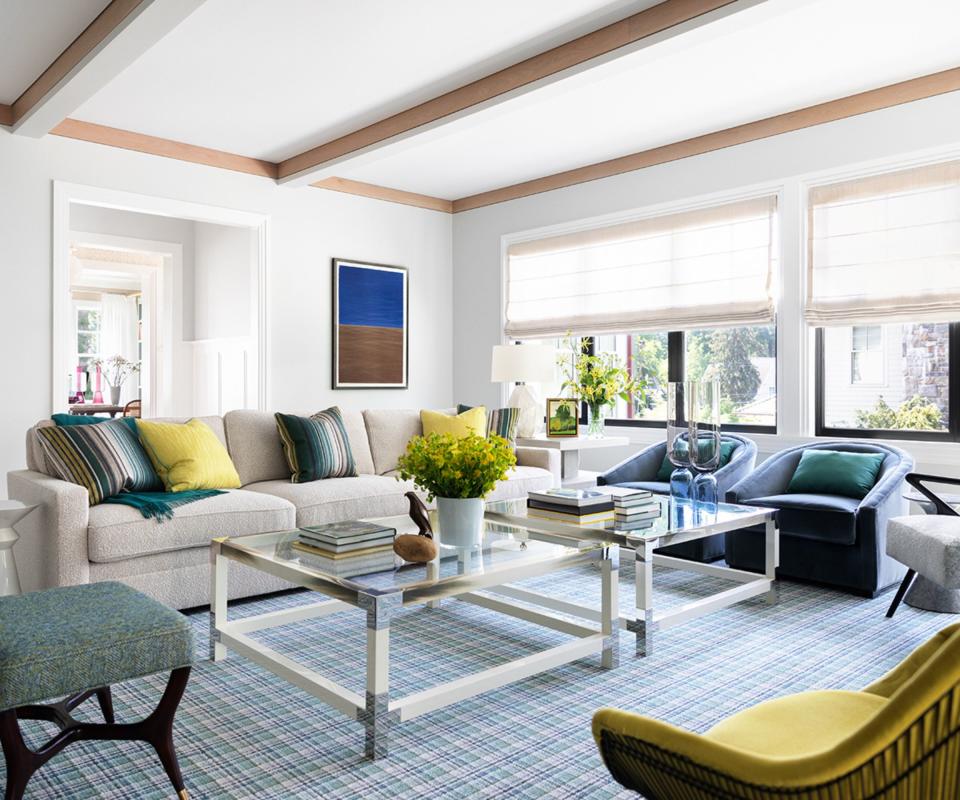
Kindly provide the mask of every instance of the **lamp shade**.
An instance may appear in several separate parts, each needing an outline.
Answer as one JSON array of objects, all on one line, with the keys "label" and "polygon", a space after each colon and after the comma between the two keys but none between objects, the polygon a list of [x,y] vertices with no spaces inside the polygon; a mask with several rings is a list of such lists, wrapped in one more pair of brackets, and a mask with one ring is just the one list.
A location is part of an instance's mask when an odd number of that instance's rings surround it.
[{"label": "lamp shade", "polygon": [[540,345],[498,345],[493,347],[491,378],[491,382],[536,382],[540,383],[551,382],[555,379],[556,367],[556,350],[552,347]]}]

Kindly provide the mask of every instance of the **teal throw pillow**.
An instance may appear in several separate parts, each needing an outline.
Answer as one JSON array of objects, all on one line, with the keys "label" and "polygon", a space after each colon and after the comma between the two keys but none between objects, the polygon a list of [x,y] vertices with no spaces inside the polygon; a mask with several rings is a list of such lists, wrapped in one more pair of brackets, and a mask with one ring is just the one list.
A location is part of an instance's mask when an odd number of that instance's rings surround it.
[{"label": "teal throw pillow", "polygon": [[329,478],[358,476],[348,437],[339,407],[332,407],[308,418],[279,413],[274,414],[291,475],[291,483],[304,483]]},{"label": "teal throw pillow", "polygon": [[882,453],[861,453],[820,449],[810,449],[804,451],[786,490],[790,494],[817,494],[836,495],[862,500],[875,485],[886,455]]},{"label": "teal throw pillow", "polygon": [[[735,450],[739,447],[739,442],[731,440],[721,440],[720,461],[717,469],[721,468],[726,465],[730,461]],[[670,482],[671,474],[677,468],[670,460],[668,456],[665,455],[655,479],[660,482]],[[702,441],[699,445],[701,453],[705,453],[710,446],[709,441]],[[685,442],[678,443],[678,450],[686,451]]]},{"label": "teal throw pillow", "polygon": [[62,413],[56,413],[51,416],[51,420],[59,427],[92,425],[107,422],[116,421],[121,422],[127,425],[135,435],[139,436],[136,426],[135,418],[131,417],[121,417],[118,421],[112,418]]}]

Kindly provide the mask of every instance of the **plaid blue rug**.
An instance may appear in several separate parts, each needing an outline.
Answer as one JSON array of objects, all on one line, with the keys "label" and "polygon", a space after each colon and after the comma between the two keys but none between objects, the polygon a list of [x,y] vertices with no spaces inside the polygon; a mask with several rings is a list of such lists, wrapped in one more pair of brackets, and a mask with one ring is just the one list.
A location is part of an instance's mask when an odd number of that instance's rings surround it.
[{"label": "plaid blue rug", "polygon": [[[607,775],[589,733],[592,712],[605,705],[632,709],[700,732],[735,711],[771,697],[812,688],[858,688],[885,672],[934,632],[958,618],[901,607],[893,621],[883,617],[892,595],[869,601],[818,587],[782,582],[780,604],[770,608],[760,600],[749,601],[658,635],[653,657],[635,658],[632,635],[621,632],[621,666],[613,671],[601,670],[597,655],[422,716],[393,728],[388,759],[371,762],[363,759],[363,727],[233,653],[218,665],[207,661],[208,613],[192,612],[199,659],[176,721],[176,745],[191,798],[240,800],[486,798],[629,798]],[[567,641],[568,637],[467,604],[447,600],[441,609],[413,608],[401,612],[392,628],[391,692],[397,697]],[[138,800],[173,797],[159,761],[145,744],[74,743],[32,779],[27,798]],[[362,694],[365,641],[362,613],[353,611],[256,634],[270,645]],[[716,580],[658,568],[655,578],[655,603],[663,609],[718,589]],[[524,583],[554,595],[599,601],[599,576],[593,568],[584,568]],[[166,678],[157,676],[114,687],[118,718],[135,718],[147,712],[160,696]],[[234,618],[315,602],[315,595],[298,592],[231,604]],[[632,607],[632,566],[621,569],[621,607]],[[29,723],[29,740],[35,745],[52,732],[48,725]],[[96,703],[87,703],[81,716],[96,719]]]}]

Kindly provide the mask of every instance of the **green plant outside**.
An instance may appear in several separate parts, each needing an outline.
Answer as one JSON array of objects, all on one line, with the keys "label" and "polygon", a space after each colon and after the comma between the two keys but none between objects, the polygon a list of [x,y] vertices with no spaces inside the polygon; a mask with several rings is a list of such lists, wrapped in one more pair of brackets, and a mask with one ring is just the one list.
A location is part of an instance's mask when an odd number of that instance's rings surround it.
[{"label": "green plant outside", "polygon": [[435,497],[456,498],[482,498],[488,494],[516,463],[516,456],[509,442],[500,436],[485,437],[473,434],[463,437],[434,433],[427,436],[418,436],[411,439],[404,454],[398,461],[398,480],[413,480],[416,487],[425,492],[431,502]]},{"label": "green plant outside", "polygon": [[918,395],[903,402],[897,409],[892,408],[881,395],[872,409],[866,410],[857,410],[855,427],[864,429],[887,430],[945,430],[940,409],[933,403]]}]

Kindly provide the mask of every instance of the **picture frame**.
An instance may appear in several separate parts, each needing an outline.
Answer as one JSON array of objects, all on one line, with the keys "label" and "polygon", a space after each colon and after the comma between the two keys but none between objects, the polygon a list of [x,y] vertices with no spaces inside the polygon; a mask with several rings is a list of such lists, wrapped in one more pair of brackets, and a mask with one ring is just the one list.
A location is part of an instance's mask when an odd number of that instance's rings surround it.
[{"label": "picture frame", "polygon": [[409,363],[409,278],[407,268],[353,259],[332,258],[332,389],[408,389]]},{"label": "picture frame", "polygon": [[575,398],[547,398],[546,403],[546,435],[550,438],[576,438],[579,434],[579,400]]}]

